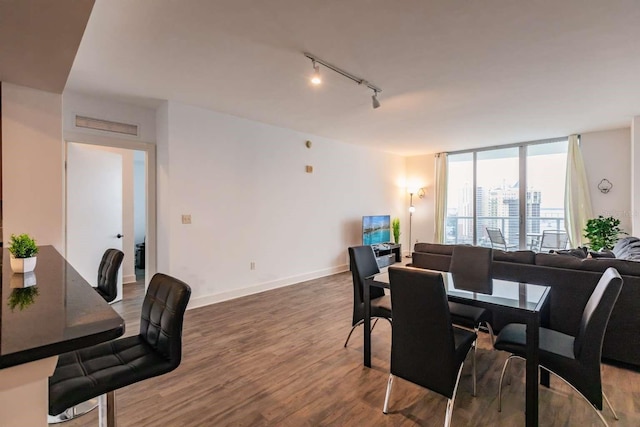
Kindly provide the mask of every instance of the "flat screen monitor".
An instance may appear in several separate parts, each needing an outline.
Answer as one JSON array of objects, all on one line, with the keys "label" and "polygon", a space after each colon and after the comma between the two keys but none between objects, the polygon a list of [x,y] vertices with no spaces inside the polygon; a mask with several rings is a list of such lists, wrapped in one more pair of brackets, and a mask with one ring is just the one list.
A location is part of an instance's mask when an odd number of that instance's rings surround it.
[{"label": "flat screen monitor", "polygon": [[362,225],[363,245],[375,245],[383,243],[388,243],[390,240],[390,215],[379,215],[377,216],[363,216]]}]

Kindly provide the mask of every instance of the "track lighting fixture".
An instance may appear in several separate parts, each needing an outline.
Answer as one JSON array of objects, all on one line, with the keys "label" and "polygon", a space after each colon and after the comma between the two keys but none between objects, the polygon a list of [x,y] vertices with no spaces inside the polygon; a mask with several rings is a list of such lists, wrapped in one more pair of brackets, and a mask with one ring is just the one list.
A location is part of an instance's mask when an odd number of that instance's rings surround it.
[{"label": "track lighting fixture", "polygon": [[322,80],[321,79],[319,70],[319,66],[317,65],[315,60],[312,60],[313,64],[314,72],[311,79],[311,83],[315,85],[317,85],[321,84]]},{"label": "track lighting fixture", "polygon": [[372,97],[372,105],[374,109],[380,107],[380,103],[378,99],[377,100],[377,95],[378,91],[374,90],[374,94]]},{"label": "track lighting fixture", "polygon": [[304,52],[304,55],[312,61],[314,71],[311,80],[314,85],[318,85],[322,82],[320,75],[318,63],[329,69],[350,79],[360,85],[363,85],[374,91],[374,95],[372,97],[372,105],[374,109],[380,108],[380,103],[377,97],[378,93],[382,92],[382,89],[362,78],[358,77],[323,60],[309,53]]}]

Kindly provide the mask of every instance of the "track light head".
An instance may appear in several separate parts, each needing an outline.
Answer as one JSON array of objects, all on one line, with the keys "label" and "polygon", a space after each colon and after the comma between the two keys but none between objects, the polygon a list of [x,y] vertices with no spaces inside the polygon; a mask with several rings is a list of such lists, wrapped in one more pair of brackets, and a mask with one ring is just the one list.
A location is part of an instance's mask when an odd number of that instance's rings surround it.
[{"label": "track light head", "polygon": [[318,85],[322,82],[319,70],[319,66],[317,65],[315,61],[312,61],[314,70],[311,80],[311,84]]},{"label": "track light head", "polygon": [[359,85],[365,86],[374,91],[374,95],[372,97],[372,107],[375,109],[380,107],[380,103],[377,97],[378,93],[382,91],[378,86],[362,78],[356,76],[311,54],[307,52],[303,52],[305,56],[312,61],[314,72],[310,80],[313,85],[318,85],[322,83],[319,70],[319,64],[326,68],[339,74],[353,81]]},{"label": "track light head", "polygon": [[374,94],[372,97],[372,105],[374,109],[375,109],[379,108],[381,104],[377,98],[378,91],[374,90]]}]

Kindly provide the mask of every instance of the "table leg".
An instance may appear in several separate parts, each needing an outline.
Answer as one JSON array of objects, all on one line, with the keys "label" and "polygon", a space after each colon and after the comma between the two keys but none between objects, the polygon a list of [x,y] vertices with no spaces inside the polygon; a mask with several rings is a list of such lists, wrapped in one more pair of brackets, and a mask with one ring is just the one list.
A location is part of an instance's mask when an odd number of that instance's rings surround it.
[{"label": "table leg", "polygon": [[532,313],[527,320],[527,329],[526,333],[527,337],[526,354],[526,426],[531,427],[538,426],[538,383],[539,379],[538,375],[539,371],[539,325],[540,321],[538,313]]},{"label": "table leg", "polygon": [[370,286],[366,280],[365,280],[363,292],[364,306],[364,325],[363,323],[364,331],[364,351],[363,349],[364,357],[364,365],[367,367],[371,367],[371,318],[370,314],[371,310],[370,303]]}]

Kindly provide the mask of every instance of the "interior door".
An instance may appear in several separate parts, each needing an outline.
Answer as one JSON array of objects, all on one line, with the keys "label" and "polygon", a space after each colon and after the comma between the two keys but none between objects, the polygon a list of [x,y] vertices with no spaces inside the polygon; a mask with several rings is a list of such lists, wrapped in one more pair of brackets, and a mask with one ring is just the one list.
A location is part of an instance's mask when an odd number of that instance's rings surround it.
[{"label": "interior door", "polygon": [[[99,263],[106,249],[111,248],[122,250],[123,190],[122,186],[123,166],[122,155],[97,146],[77,143],[67,143],[67,166],[66,170],[67,186],[67,245],[66,252],[68,261],[92,286],[96,286]],[[118,274],[118,295],[115,301],[122,300],[122,267]]]}]

